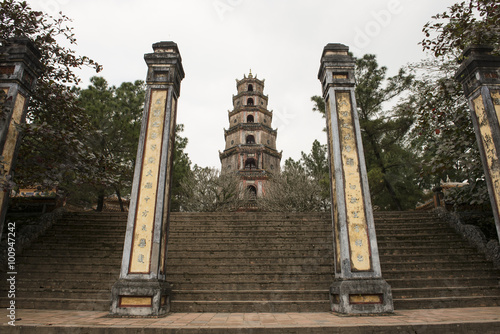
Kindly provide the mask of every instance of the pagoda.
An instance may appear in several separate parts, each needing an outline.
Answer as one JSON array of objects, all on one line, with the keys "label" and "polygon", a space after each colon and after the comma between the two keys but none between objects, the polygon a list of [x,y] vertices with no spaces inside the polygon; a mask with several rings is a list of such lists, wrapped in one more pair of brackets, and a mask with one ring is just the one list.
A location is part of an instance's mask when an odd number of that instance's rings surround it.
[{"label": "pagoda", "polygon": [[260,197],[265,194],[266,182],[272,173],[279,172],[282,153],[276,150],[276,144],[277,130],[271,127],[273,112],[268,110],[268,97],[263,92],[265,80],[260,80],[253,76],[251,70],[249,75],[240,80],[236,79],[237,85],[237,95],[233,95],[233,110],[228,111],[229,127],[225,132],[225,150],[219,153],[221,162],[221,173],[237,173],[241,179],[241,189],[247,189],[256,196]]}]

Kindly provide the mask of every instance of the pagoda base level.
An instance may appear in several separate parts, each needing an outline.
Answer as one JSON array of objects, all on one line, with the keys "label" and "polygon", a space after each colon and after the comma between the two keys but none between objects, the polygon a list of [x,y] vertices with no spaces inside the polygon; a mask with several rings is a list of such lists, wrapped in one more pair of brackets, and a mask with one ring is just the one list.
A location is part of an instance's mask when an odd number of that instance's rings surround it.
[{"label": "pagoda base level", "polygon": [[168,282],[153,280],[134,280],[120,279],[113,285],[112,292],[112,297],[110,313],[111,316],[129,316],[156,317],[166,315],[170,309],[170,298],[171,288]]},{"label": "pagoda base level", "polygon": [[383,279],[378,279],[362,279],[336,280],[330,287],[330,296],[331,308],[333,312],[351,315],[366,314],[394,313],[392,294],[390,285]]}]

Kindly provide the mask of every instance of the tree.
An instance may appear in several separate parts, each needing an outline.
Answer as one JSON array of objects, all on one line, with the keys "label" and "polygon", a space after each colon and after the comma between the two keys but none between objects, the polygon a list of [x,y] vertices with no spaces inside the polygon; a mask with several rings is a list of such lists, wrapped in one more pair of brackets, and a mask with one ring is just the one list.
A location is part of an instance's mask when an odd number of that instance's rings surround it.
[{"label": "tree", "polygon": [[448,8],[445,12],[437,14],[431,18],[435,21],[426,23],[423,28],[423,32],[426,37],[420,42],[424,50],[430,50],[437,57],[445,56],[457,59],[469,44],[488,44],[494,46],[497,53],[500,52],[500,5],[497,0],[470,0],[457,3]]},{"label": "tree", "polygon": [[[266,185],[266,195],[257,200],[259,208],[265,211],[280,212],[307,212],[324,211],[328,210],[330,206],[329,195],[326,199],[322,185],[309,174],[303,161],[295,161],[290,158],[285,161],[284,166],[280,173],[273,175]],[[306,155],[302,153],[303,157]]]},{"label": "tree", "polygon": [[227,211],[231,211],[236,210],[243,206],[250,198],[250,194],[245,190],[240,188],[240,179],[238,175],[234,173],[220,173],[217,169],[209,167],[202,167],[195,165],[190,173],[190,175],[181,182],[182,194],[179,199],[180,207],[180,211],[204,212]]},{"label": "tree", "polygon": [[121,84],[118,88],[114,86],[110,87],[105,79],[101,77],[91,77],[91,84],[87,89],[79,90],[79,103],[88,115],[91,125],[91,135],[87,134],[81,139],[91,151],[95,162],[93,176],[90,185],[97,194],[97,211],[102,211],[105,196],[115,192],[123,212],[122,193],[127,193],[130,189],[133,176],[145,94],[145,87],[143,81],[138,80],[133,83],[127,82]]},{"label": "tree", "polygon": [[185,195],[184,193],[183,184],[188,184],[191,176],[191,162],[188,155],[184,150],[188,143],[188,139],[179,135],[184,129],[184,124],[177,124],[176,129],[174,151],[173,169],[171,191],[171,198],[170,211],[182,211],[183,201]]},{"label": "tree", "polygon": [[469,107],[460,85],[453,79],[458,67],[457,61],[468,44],[489,44],[493,46],[496,53],[500,53],[500,14],[498,1],[490,0],[468,0],[453,5],[446,11],[432,17],[433,22],[428,22],[423,28],[424,38],[421,43],[424,49],[433,52],[433,58],[412,66],[414,71],[420,75],[406,106],[412,111],[417,123],[413,133],[413,146],[423,148],[422,181],[428,184],[436,184],[448,178],[459,182],[468,181],[469,186],[461,188],[446,199],[455,203],[484,204],[489,203],[482,165],[471,120]]},{"label": "tree", "polygon": [[70,178],[78,180],[89,174],[85,169],[89,166],[88,162],[89,156],[85,146],[79,139],[78,134],[88,132],[90,124],[88,119],[76,102],[76,97],[70,86],[80,81],[74,70],[86,65],[93,68],[99,73],[101,66],[88,57],[78,55],[66,45],[76,45],[76,39],[72,30],[68,25],[71,20],[64,15],[54,18],[42,12],[32,10],[25,1],[6,0],[0,3],[0,39],[2,43],[15,36],[25,36],[31,39],[42,55],[41,62],[42,68],[28,107],[28,122],[23,126],[24,138],[20,150],[16,173],[18,182],[25,185],[40,185],[50,187],[55,186],[65,179]]}]

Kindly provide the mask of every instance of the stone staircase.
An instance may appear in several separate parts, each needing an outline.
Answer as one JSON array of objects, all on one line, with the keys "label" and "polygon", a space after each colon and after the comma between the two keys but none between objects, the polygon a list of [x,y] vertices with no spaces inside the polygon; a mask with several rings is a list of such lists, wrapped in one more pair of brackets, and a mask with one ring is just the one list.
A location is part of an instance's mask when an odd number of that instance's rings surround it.
[{"label": "stone staircase", "polygon": [[[324,213],[294,214],[249,212],[251,213],[172,213],[167,268],[169,282],[173,284],[172,312],[329,312],[328,288],[333,280],[333,249],[330,216]],[[392,287],[395,309],[462,307],[500,305],[500,273],[475,250],[459,237],[448,225],[429,213],[409,212],[382,212],[375,214],[376,226],[383,276]],[[109,310],[111,285],[118,279],[127,215],[119,213],[68,213],[43,236],[17,257],[16,308]],[[5,272],[0,273],[0,307],[6,307],[8,302]]]}]

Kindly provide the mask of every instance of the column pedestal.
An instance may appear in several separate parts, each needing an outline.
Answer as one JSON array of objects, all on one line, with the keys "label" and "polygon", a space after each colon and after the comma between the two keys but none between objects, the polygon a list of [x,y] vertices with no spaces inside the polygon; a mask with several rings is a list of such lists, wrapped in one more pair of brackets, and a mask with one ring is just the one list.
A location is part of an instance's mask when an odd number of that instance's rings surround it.
[{"label": "column pedestal", "polygon": [[119,279],[114,285],[112,289],[112,295],[119,298],[113,298],[111,309],[114,311],[113,314],[119,316],[159,316],[166,315],[170,310],[170,296],[171,288],[169,283],[164,281],[154,280],[149,281],[145,280],[139,280]]},{"label": "column pedestal", "polygon": [[332,311],[347,314],[385,313],[389,313],[393,312],[393,303],[391,289],[388,283],[383,279],[361,279],[341,280],[335,281],[330,287],[330,299],[332,307]]}]

